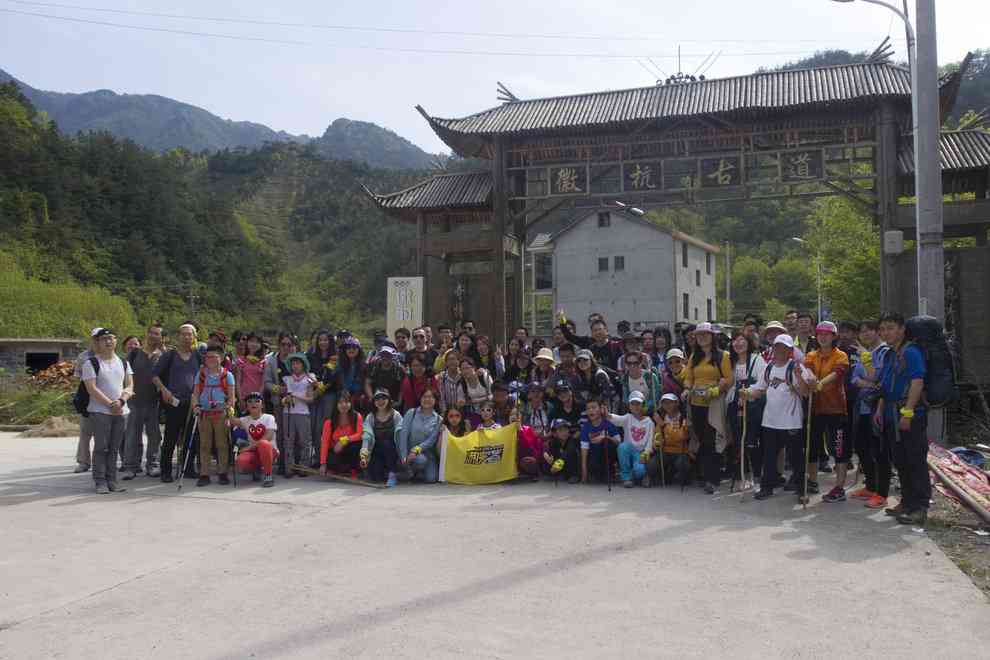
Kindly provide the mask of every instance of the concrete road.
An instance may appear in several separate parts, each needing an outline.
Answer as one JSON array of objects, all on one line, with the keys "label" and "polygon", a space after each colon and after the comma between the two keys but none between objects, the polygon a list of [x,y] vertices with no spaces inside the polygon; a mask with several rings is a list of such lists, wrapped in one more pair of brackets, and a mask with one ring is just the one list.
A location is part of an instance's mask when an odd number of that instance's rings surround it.
[{"label": "concrete road", "polygon": [[622,489],[527,483],[497,487],[405,486],[390,492],[297,478],[264,490],[248,481],[239,487],[176,488],[145,477],[130,482],[127,494],[94,495],[90,474],[73,475],[74,439],[22,439],[0,433],[0,658],[519,658],[661,658],[988,657],[990,605],[927,537],[853,503],[797,507],[791,495],[760,503],[727,494],[712,500],[699,490]]}]

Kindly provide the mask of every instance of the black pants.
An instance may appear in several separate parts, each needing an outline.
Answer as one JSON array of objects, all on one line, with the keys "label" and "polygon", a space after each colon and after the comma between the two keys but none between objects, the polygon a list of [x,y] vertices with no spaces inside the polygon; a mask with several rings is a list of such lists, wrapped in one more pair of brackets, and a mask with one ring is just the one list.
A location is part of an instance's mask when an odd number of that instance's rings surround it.
[{"label": "black pants", "polygon": [[[179,448],[179,469],[183,467],[185,456],[185,447],[189,439],[188,434],[191,430],[190,401],[183,401],[176,407],[166,404],[162,404],[165,411],[165,430],[160,453],[160,469],[162,475],[171,475],[173,470],[172,463],[173,455],[177,447]],[[198,476],[194,465],[195,459],[198,454],[198,438],[194,438],[189,464],[187,468],[188,476]]]},{"label": "black pants", "polygon": [[[611,479],[615,471],[615,467],[618,463],[618,446],[614,444],[611,440],[607,439],[598,444],[593,444],[589,447],[588,454],[588,468],[589,480],[605,483]],[[607,453],[607,468],[605,464],[606,451]]]},{"label": "black pants", "polygon": [[563,470],[558,475],[566,480],[575,477],[580,478],[581,474],[580,465],[580,446],[579,439],[575,437],[569,438],[562,446],[558,439],[552,437],[548,445],[548,453],[550,453],[554,460],[563,459],[565,463]]},{"label": "black pants", "polygon": [[368,470],[370,480],[378,482],[385,481],[387,477],[388,473],[398,473],[399,461],[398,450],[393,441],[386,441],[384,442],[376,442],[371,453]]},{"label": "black pants", "polygon": [[347,445],[339,454],[333,451],[333,447],[331,447],[328,453],[327,463],[328,467],[332,471],[342,473],[360,469],[360,456],[361,442],[349,442]]},{"label": "black pants", "polygon": [[702,467],[703,475],[706,483],[715,486],[721,482],[721,455],[717,453],[715,443],[716,430],[708,424],[709,406],[700,406],[691,404],[691,423],[700,442],[698,460]]},{"label": "black pants", "polygon": [[[803,438],[801,429],[787,430],[775,429],[763,427],[762,435],[763,465],[761,479],[761,490],[772,492],[779,482],[781,477],[777,468],[777,456],[780,448],[786,448],[790,455],[793,451],[793,447],[799,438]],[[803,443],[800,449],[803,455]]]},{"label": "black pants", "polygon": [[881,460],[885,464],[886,484],[885,490],[889,492],[890,472],[890,465],[889,452],[883,452],[883,440],[874,433],[871,414],[858,414],[855,418],[853,431],[855,448],[864,477],[866,490],[876,493],[880,492],[879,476]]},{"label": "black pants", "polygon": [[928,449],[926,415],[915,416],[911,421],[910,431],[898,431],[895,420],[885,421],[885,434],[890,440],[893,451],[893,459],[898,472],[901,490],[903,507],[908,511],[923,509],[928,510],[931,498],[931,485],[927,461]]},{"label": "black pants", "polygon": [[[745,444],[745,452],[746,468],[750,470],[756,479],[761,477],[763,465],[763,449],[761,441],[762,425],[763,402],[747,402],[746,407],[746,431],[745,438],[742,437],[743,418],[738,414],[739,402],[737,398],[729,405],[727,413],[730,427],[737,442],[741,439]],[[734,467],[732,474],[738,476],[739,448],[737,444],[730,462]]]},{"label": "black pants", "polygon": [[811,420],[811,441],[809,447],[808,463],[820,462],[822,458],[827,459],[830,455],[834,457],[836,464],[847,463],[851,454],[851,449],[846,432],[847,422],[845,416],[833,414],[814,414]]},{"label": "black pants", "polygon": [[[810,452],[806,452],[806,443],[808,443],[807,428],[803,428],[798,434],[788,434],[788,440],[790,449],[789,454],[792,467],[791,481],[797,488],[797,492],[800,496],[805,494],[805,478],[807,470],[808,460],[808,455],[814,455]],[[812,444],[816,441],[812,435],[810,442]]]}]

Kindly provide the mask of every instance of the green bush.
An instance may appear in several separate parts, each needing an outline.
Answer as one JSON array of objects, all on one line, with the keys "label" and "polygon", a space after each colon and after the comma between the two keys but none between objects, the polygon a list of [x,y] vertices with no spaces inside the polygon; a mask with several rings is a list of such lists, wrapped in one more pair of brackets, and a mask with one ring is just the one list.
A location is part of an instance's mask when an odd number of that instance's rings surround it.
[{"label": "green bush", "polygon": [[76,414],[72,405],[72,397],[75,387],[55,388],[40,388],[25,377],[0,378],[0,424],[38,424],[54,416],[72,416]]}]

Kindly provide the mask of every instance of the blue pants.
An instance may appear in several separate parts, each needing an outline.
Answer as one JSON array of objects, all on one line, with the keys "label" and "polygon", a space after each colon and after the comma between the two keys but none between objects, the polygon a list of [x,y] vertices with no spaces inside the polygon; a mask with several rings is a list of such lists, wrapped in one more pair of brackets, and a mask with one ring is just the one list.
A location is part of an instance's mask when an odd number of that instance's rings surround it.
[{"label": "blue pants", "polygon": [[641,452],[634,447],[631,443],[624,442],[619,445],[617,450],[620,474],[620,480],[627,481],[637,479],[642,479],[646,473],[646,465],[640,462],[640,456]]}]

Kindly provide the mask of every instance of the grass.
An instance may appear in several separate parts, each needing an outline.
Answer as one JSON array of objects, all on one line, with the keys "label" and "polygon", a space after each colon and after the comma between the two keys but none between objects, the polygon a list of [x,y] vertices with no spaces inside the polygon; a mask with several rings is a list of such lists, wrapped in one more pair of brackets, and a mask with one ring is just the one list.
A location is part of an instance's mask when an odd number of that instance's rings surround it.
[{"label": "grass", "polygon": [[0,424],[38,424],[53,416],[72,416],[76,414],[72,405],[72,395],[75,388],[40,388],[25,377],[0,378]]}]

